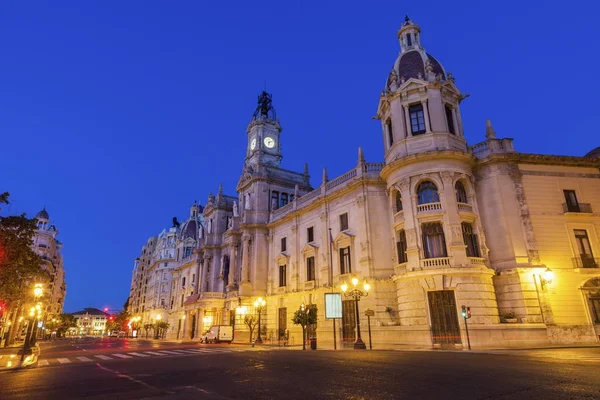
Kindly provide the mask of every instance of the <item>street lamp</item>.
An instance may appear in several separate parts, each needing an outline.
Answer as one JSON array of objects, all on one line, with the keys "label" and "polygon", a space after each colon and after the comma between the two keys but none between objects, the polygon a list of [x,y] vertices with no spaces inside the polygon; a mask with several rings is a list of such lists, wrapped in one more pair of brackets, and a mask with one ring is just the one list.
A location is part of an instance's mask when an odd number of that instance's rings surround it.
[{"label": "street lamp", "polygon": [[41,305],[37,300],[43,295],[43,287],[41,283],[35,283],[33,292],[34,296],[34,302],[37,303],[36,306],[30,308],[29,314],[30,318],[29,326],[27,330],[22,353],[21,361],[25,360],[25,353],[31,351],[31,346],[33,337],[35,333],[34,326],[36,322],[35,316],[37,312],[38,320],[41,316]]},{"label": "street lamp", "polygon": [[368,292],[370,289],[370,284],[365,280],[363,283],[362,290],[358,285],[359,281],[357,277],[353,277],[351,281],[353,286],[350,290],[347,283],[345,282],[341,285],[341,289],[345,296],[350,298],[355,301],[356,316],[357,338],[356,342],[354,344],[354,349],[366,349],[366,346],[361,337],[360,327],[359,304],[360,298],[368,296]]},{"label": "street lamp", "polygon": [[155,339],[159,339],[159,324],[162,318],[162,317],[160,314],[156,316],[156,330]]},{"label": "street lamp", "polygon": [[259,297],[254,303],[254,308],[255,306],[258,310],[258,335],[256,340],[255,343],[260,344],[264,343],[263,342],[261,336],[261,316],[263,307],[266,305],[266,301],[261,297]]}]

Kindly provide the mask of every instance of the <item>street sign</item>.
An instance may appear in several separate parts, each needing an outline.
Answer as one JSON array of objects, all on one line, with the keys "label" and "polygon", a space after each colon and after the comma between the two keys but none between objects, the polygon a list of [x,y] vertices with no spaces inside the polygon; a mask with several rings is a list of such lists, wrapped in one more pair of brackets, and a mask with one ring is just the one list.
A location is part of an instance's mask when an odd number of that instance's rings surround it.
[{"label": "street sign", "polygon": [[342,293],[325,293],[325,318],[328,319],[342,318]]},{"label": "street sign", "polygon": [[368,309],[365,312],[365,316],[372,317],[375,315],[374,310]]}]

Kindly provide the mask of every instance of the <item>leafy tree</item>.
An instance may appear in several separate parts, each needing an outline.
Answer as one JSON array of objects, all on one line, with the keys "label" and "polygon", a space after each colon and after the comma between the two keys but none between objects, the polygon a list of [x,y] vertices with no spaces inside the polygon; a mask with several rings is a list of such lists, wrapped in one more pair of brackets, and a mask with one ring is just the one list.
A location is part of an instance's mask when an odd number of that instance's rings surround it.
[{"label": "leafy tree", "polygon": [[252,315],[246,315],[244,319],[244,322],[248,327],[250,331],[250,343],[252,343],[253,332],[258,324],[258,320]]},{"label": "leafy tree", "polygon": [[306,350],[306,328],[310,325],[317,323],[317,310],[316,306],[310,305],[304,310],[300,309],[296,311],[293,316],[292,321],[295,325],[301,325],[302,329],[303,339],[303,350]]},{"label": "leafy tree", "polygon": [[146,340],[148,338],[148,334],[150,329],[154,329],[154,324],[150,323],[145,323],[143,327],[145,331]]},{"label": "leafy tree", "polygon": [[161,321],[156,324],[157,332],[158,339],[159,338],[164,338],[166,334],[168,327],[169,329],[170,324],[164,321]]},{"label": "leafy tree", "polygon": [[69,314],[61,314],[55,321],[51,321],[46,324],[46,328],[52,331],[56,331],[57,337],[63,337],[70,328],[77,327],[76,321],[73,315]]},{"label": "leafy tree", "polygon": [[111,315],[107,324],[106,329],[110,331],[125,331],[129,328],[127,325],[130,319],[130,315],[126,310],[122,310],[119,314],[115,315]]},{"label": "leafy tree", "polygon": [[[6,344],[13,343],[14,331],[18,327],[17,320],[21,309],[25,302],[33,300],[33,283],[48,281],[48,275],[44,272],[42,258],[35,253],[32,247],[34,234],[37,228],[36,219],[28,219],[25,214],[14,216],[0,217],[0,301],[8,304],[10,308],[14,310],[13,314],[12,328],[9,333],[9,339]],[[0,204],[8,204],[9,193],[5,192],[0,195]]]}]

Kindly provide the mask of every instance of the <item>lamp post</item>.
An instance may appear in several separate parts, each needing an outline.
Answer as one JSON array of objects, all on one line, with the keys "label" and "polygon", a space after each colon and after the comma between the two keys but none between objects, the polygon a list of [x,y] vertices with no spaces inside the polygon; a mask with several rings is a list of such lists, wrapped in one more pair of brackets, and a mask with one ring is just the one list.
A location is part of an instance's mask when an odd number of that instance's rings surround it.
[{"label": "lamp post", "polygon": [[261,316],[263,307],[266,305],[266,301],[261,297],[260,297],[254,302],[254,306],[258,309],[258,334],[255,343],[260,344],[264,343],[263,342],[261,336]]},{"label": "lamp post", "polygon": [[360,327],[359,304],[360,298],[368,296],[368,292],[370,289],[370,285],[365,279],[362,289],[358,287],[359,280],[354,276],[351,281],[353,288],[349,289],[349,285],[345,282],[341,285],[341,289],[345,296],[350,298],[354,300],[355,302],[356,318],[357,336],[356,342],[354,344],[354,349],[366,349],[366,346],[361,337]]},{"label": "lamp post", "polygon": [[34,301],[36,302],[36,306],[30,308],[29,315],[30,319],[28,328],[27,330],[22,353],[21,361],[25,360],[25,353],[31,351],[32,338],[34,334],[34,326],[36,322],[36,313],[38,320],[41,316],[41,305],[37,300],[43,295],[43,288],[41,283],[35,283],[33,292],[34,296]]},{"label": "lamp post", "polygon": [[155,339],[159,339],[159,324],[162,318],[162,317],[160,314],[156,316],[156,324]]}]

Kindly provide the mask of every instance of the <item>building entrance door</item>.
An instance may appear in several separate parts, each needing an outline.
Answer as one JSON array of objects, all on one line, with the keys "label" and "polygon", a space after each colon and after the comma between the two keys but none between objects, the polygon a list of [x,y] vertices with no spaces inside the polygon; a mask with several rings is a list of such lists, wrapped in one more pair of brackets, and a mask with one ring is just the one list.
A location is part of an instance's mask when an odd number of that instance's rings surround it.
[{"label": "building entrance door", "polygon": [[356,325],[356,305],[354,300],[343,300],[342,303],[342,339],[344,347],[352,347],[356,339],[356,331],[355,333]]},{"label": "building entrance door", "polygon": [[285,340],[286,338],[287,324],[287,308],[279,308],[278,311],[278,340]]},{"label": "building entrance door", "polygon": [[428,296],[432,330],[432,340],[434,344],[439,344],[443,345],[452,344],[461,344],[461,338],[460,327],[458,318],[454,290],[442,290],[440,291],[432,291],[428,292]]},{"label": "building entrance door", "polygon": [[193,314],[191,320],[191,328],[190,339],[194,339],[195,338],[196,324],[196,314]]}]

